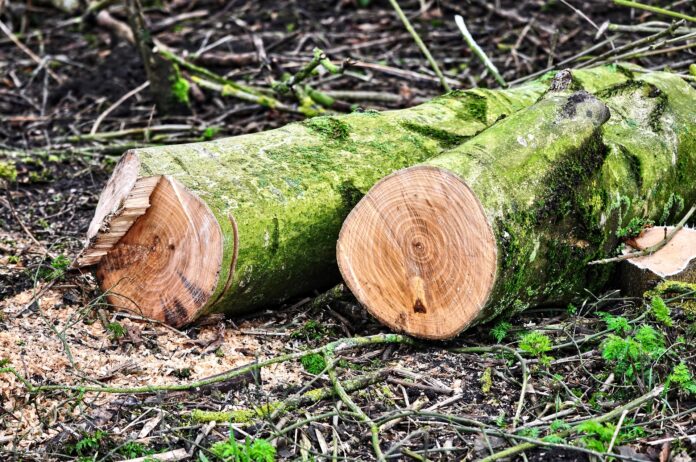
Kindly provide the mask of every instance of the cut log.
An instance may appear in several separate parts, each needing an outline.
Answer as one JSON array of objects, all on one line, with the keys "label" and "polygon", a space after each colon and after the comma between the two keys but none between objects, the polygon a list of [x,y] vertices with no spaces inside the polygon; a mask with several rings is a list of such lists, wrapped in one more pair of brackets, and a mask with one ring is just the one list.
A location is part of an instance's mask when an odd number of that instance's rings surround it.
[{"label": "cut log", "polygon": [[[88,231],[86,247],[76,264],[80,266],[98,265],[97,276],[111,304],[179,327],[212,310],[239,313],[276,305],[291,296],[339,282],[340,278],[335,263],[335,240],[343,218],[374,182],[394,170],[427,159],[472,136],[499,119],[533,103],[545,90],[546,84],[536,83],[504,92],[480,90],[453,93],[411,109],[384,113],[364,112],[341,117],[322,117],[262,133],[202,143],[133,150],[124,154],[103,192]],[[609,78],[623,78],[604,69]]]},{"label": "cut log", "polygon": [[[395,170],[424,161],[476,135],[490,125],[534,103],[548,89],[551,79],[547,78],[516,89],[496,91],[485,90],[455,91],[416,107],[399,111],[358,113],[337,117],[320,117],[267,132],[201,143],[132,150],[124,155],[103,192],[88,233],[88,242],[77,266],[97,265],[97,277],[111,304],[179,327],[209,312],[242,313],[275,306],[291,297],[338,283],[340,279],[335,259],[335,244],[342,221],[365,192],[380,179]],[[611,66],[575,73],[575,82],[593,90],[629,80],[625,71]]]},{"label": "cut log", "polygon": [[[676,281],[690,283],[696,283],[696,229],[682,227],[664,247],[652,254],[624,260],[617,269],[623,295],[642,298],[646,291],[653,289],[657,284],[665,280]],[[661,242],[675,228],[669,227],[652,227],[645,230],[636,238],[629,241],[624,253],[639,251],[649,248]]]},{"label": "cut log", "polygon": [[586,92],[550,92],[534,106],[514,114],[452,150],[421,164],[397,172],[377,183],[346,218],[337,245],[337,263],[348,286],[374,316],[394,330],[429,339],[450,339],[472,324],[515,313],[534,305],[571,302],[586,289],[597,290],[607,281],[610,266],[588,266],[587,262],[613,254],[618,244],[617,230],[635,217],[677,221],[670,204],[696,201],[696,91],[678,77],[667,74],[648,74],[591,95]]}]

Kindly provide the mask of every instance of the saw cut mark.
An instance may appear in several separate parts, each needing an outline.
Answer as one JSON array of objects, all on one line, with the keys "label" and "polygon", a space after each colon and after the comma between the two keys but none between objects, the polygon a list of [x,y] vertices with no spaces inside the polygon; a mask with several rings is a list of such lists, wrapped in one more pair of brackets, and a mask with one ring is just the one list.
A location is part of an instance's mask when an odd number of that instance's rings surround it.
[{"label": "saw cut mark", "polygon": [[213,214],[201,200],[171,176],[162,177],[149,198],[150,205],[143,215],[139,216],[118,243],[101,259],[97,268],[97,276],[103,290],[111,289],[107,296],[110,304],[177,327],[183,326],[196,318],[206,306],[217,285],[223,254],[222,232]]}]

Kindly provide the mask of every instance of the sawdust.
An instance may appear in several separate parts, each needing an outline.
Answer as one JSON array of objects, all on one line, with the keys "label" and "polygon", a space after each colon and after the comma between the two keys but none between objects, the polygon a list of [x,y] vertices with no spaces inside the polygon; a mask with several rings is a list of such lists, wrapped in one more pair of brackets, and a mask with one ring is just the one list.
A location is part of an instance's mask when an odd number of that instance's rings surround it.
[{"label": "sawdust", "polygon": [[[26,291],[0,303],[0,356],[34,384],[87,384],[95,380],[105,385],[132,387],[146,385],[163,385],[199,380],[259,359],[263,359],[286,351],[287,336],[247,335],[240,331],[258,328],[261,321],[243,322],[237,330],[222,322],[196,329],[196,338],[155,323],[129,319],[117,319],[125,334],[118,340],[89,311],[95,308],[65,303],[58,289],[47,292],[40,300],[40,308],[24,309],[34,295],[34,291]],[[60,423],[78,416],[85,407],[66,405],[66,393],[30,395],[17,377],[3,373],[0,377],[0,450],[3,443],[21,434],[21,440],[15,449],[34,447],[53,438],[61,429]],[[262,387],[266,389],[300,383],[297,364],[278,364],[264,370]],[[103,406],[116,399],[117,395],[88,396],[90,407]],[[66,331],[64,336],[74,362],[72,367],[62,342],[52,329],[51,325],[59,332]]]}]

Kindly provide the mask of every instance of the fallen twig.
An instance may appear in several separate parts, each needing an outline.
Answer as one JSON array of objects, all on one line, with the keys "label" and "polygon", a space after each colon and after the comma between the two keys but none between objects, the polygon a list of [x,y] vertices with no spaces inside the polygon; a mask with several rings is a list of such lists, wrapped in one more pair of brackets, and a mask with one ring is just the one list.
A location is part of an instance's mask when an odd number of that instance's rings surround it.
[{"label": "fallen twig", "polygon": [[485,53],[478,45],[471,34],[468,30],[464,21],[463,17],[459,15],[455,15],[455,22],[460,30],[465,40],[475,55],[479,58],[495,79],[503,88],[507,88],[508,85],[500,74],[497,68],[488,57]]},{"label": "fallen twig", "polygon": [[389,0],[390,3],[407,30],[411,35],[419,48],[429,63],[439,80],[442,87],[445,91],[450,91],[451,89],[437,63],[432,56],[429,50],[413,27],[409,20],[403,12],[396,0]]}]

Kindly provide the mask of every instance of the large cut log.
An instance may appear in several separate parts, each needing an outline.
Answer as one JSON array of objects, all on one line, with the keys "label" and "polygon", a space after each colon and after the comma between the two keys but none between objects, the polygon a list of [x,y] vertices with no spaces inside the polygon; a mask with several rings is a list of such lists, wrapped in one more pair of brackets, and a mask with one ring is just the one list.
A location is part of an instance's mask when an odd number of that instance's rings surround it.
[{"label": "large cut log", "polygon": [[[683,228],[678,230],[670,240],[660,249],[653,253],[628,259],[621,262],[617,270],[619,281],[623,294],[633,297],[641,297],[659,283],[666,280],[690,283],[696,283],[696,229],[690,228]],[[674,227],[669,226],[665,227],[651,227],[642,232],[639,236],[629,241],[624,254],[643,251],[659,244],[673,231]],[[695,177],[692,181],[696,181]]]},{"label": "large cut log", "polygon": [[377,183],[352,211],[342,227],[337,248],[337,261],[348,287],[376,318],[395,330],[430,339],[449,339],[474,323],[519,312],[532,305],[566,303],[588,290],[598,290],[607,280],[611,265],[587,266],[589,261],[612,255],[618,247],[617,231],[636,217],[674,223],[679,220],[676,204],[696,202],[696,91],[675,75],[657,73],[638,76],[634,79],[592,94],[582,91],[552,91],[534,105],[511,116],[450,151],[421,164],[397,172]]},{"label": "large cut log", "polygon": [[[335,259],[335,243],[343,219],[367,190],[378,180],[393,171],[426,160],[474,136],[498,120],[534,103],[549,86],[549,78],[516,89],[496,91],[483,90],[455,91],[414,108],[381,113],[366,112],[337,117],[320,117],[263,133],[185,145],[138,149],[125,153],[102,194],[88,232],[89,243],[78,261],[79,266],[97,265],[97,277],[112,304],[179,327],[208,312],[241,313],[275,305],[296,295],[340,281]],[[621,68],[605,67],[576,73],[576,82],[593,90],[629,80]]]}]

